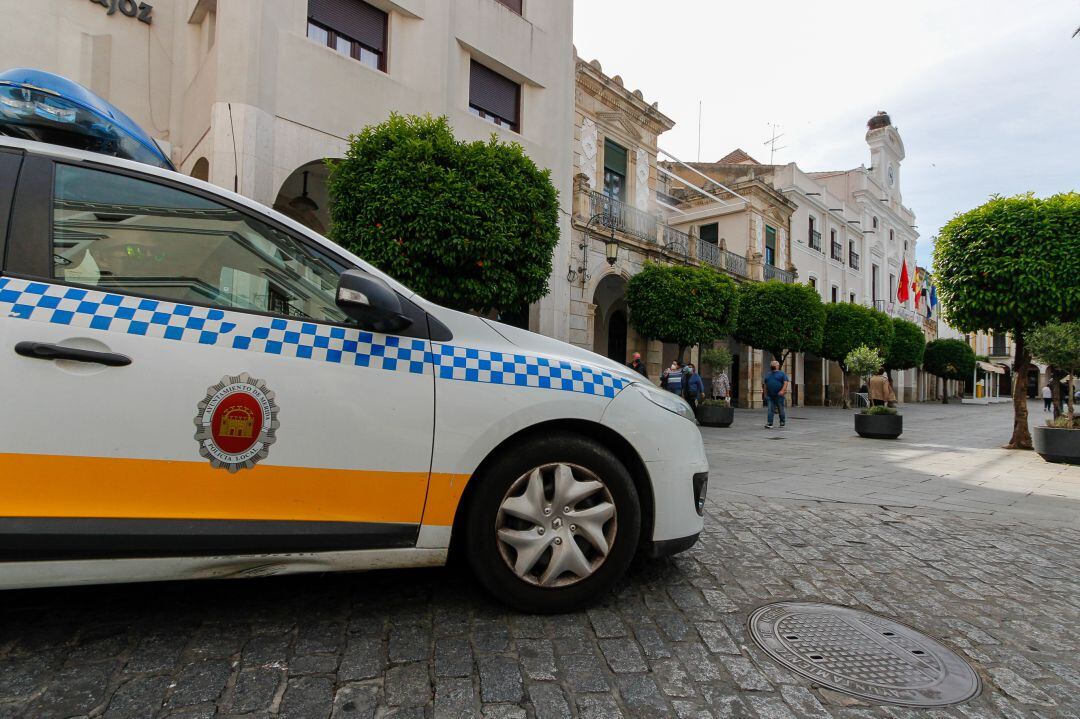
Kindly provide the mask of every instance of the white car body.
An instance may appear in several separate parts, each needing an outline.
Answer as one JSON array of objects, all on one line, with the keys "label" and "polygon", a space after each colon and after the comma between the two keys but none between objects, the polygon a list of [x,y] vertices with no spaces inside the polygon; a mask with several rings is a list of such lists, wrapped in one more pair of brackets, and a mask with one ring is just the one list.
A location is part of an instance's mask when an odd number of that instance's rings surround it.
[{"label": "white car body", "polygon": [[[39,167],[54,162],[135,176],[200,193],[280,227],[349,265],[381,278],[447,328],[453,339],[404,339],[340,328],[316,321],[168,300],[148,300],[143,296],[11,271],[16,254],[42,228],[21,216],[11,220],[0,287],[0,383],[3,408],[0,438],[0,525],[5,548],[0,559],[0,588],[438,565],[446,561],[456,511],[470,478],[494,451],[528,432],[559,426],[576,428],[612,443],[643,485],[643,539],[658,553],[688,548],[703,527],[691,478],[709,470],[696,423],[648,399],[659,390],[621,364],[562,342],[432,304],[315,232],[247,198],[177,173],[67,148],[0,137],[0,154],[23,156],[13,212],[18,212]],[[230,472],[212,465],[195,439],[200,405],[220,379],[245,375],[261,381],[276,407],[276,433],[259,463]],[[128,367],[28,358],[11,350],[22,341],[129,356]],[[262,528],[279,536],[262,551],[219,551],[219,546],[250,544]],[[573,385],[566,389],[543,386],[542,375],[561,363]],[[6,206],[13,189],[0,183],[0,221],[7,221]],[[295,551],[282,534],[306,538]],[[187,327],[177,318],[200,317],[199,327]],[[122,533],[98,547],[100,534]],[[305,331],[323,345],[305,345]],[[322,545],[310,547],[309,527]],[[124,546],[147,546],[135,556]],[[170,549],[168,537],[187,539]]]}]

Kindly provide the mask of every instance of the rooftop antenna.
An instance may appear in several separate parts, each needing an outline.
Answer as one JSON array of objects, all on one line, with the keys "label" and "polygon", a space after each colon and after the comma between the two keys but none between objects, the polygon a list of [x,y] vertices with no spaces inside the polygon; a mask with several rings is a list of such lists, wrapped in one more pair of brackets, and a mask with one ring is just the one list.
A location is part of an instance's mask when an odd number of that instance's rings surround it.
[{"label": "rooftop antenna", "polygon": [[702,123],[702,113],[703,101],[699,99],[699,111],[698,134],[697,162],[701,162],[701,145]]},{"label": "rooftop antenna", "polygon": [[786,149],[788,146],[783,146],[777,147],[776,142],[785,135],[783,133],[777,134],[777,129],[779,129],[780,125],[775,123],[770,123],[771,129],[771,138],[762,143],[770,147],[770,165],[774,163],[774,156],[776,151]]}]

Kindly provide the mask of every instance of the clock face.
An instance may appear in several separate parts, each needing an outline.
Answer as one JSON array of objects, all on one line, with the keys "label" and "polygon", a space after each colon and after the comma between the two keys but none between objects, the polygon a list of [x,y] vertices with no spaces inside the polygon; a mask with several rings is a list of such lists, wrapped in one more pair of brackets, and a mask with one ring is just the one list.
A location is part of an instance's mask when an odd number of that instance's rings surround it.
[{"label": "clock face", "polygon": [[889,186],[893,186],[894,182],[894,168],[890,165],[887,172],[887,178]]}]

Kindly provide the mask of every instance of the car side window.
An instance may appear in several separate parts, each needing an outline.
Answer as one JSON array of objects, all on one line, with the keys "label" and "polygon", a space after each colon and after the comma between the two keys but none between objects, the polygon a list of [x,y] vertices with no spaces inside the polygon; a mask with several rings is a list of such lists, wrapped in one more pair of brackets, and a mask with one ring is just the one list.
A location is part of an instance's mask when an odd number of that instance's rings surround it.
[{"label": "car side window", "polygon": [[195,194],[141,179],[83,167],[56,164],[52,212],[53,276],[57,280],[111,290],[149,295],[173,301],[203,303],[231,309],[250,310],[334,322],[348,320],[335,304],[338,276],[347,267],[268,224],[235,209]]}]

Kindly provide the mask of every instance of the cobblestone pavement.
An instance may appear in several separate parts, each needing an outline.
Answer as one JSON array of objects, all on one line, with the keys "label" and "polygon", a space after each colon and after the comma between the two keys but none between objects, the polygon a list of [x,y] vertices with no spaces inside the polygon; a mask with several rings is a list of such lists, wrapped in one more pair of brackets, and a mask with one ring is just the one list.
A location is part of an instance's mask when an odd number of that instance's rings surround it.
[{"label": "cobblestone pavement", "polygon": [[[519,615],[489,601],[460,570],[388,571],[365,574],[15,592],[0,596],[0,717],[270,717],[314,719],[329,717],[750,717],[756,719],[898,717],[1079,717],[1080,700],[1080,524],[1055,514],[1046,521],[1032,515],[1035,504],[1021,510],[964,511],[940,505],[951,492],[884,508],[866,498],[866,471],[843,473],[869,456],[894,478],[893,494],[938,472],[918,468],[955,466],[969,488],[1007,461],[1010,473],[1057,479],[1062,495],[1036,489],[1048,507],[1072,506],[1080,476],[1043,465],[1031,452],[1003,457],[995,447],[1008,437],[1008,412],[961,413],[971,408],[910,407],[904,440],[892,444],[849,438],[848,412],[795,409],[786,442],[755,426],[761,413],[740,412],[733,429],[704,431],[714,468],[705,535],[694,549],[673,559],[639,563],[613,596],[585,613],[545,617]],[[985,686],[981,696],[961,706],[929,711],[866,705],[815,686],[771,662],[748,639],[744,623],[755,606],[778,600],[819,600],[875,611],[931,633],[972,661]],[[777,484],[754,495],[744,476],[772,463],[783,483],[806,476],[801,498]],[[992,491],[1028,495],[1009,488],[1006,475]],[[838,496],[811,499],[827,486]]]}]

